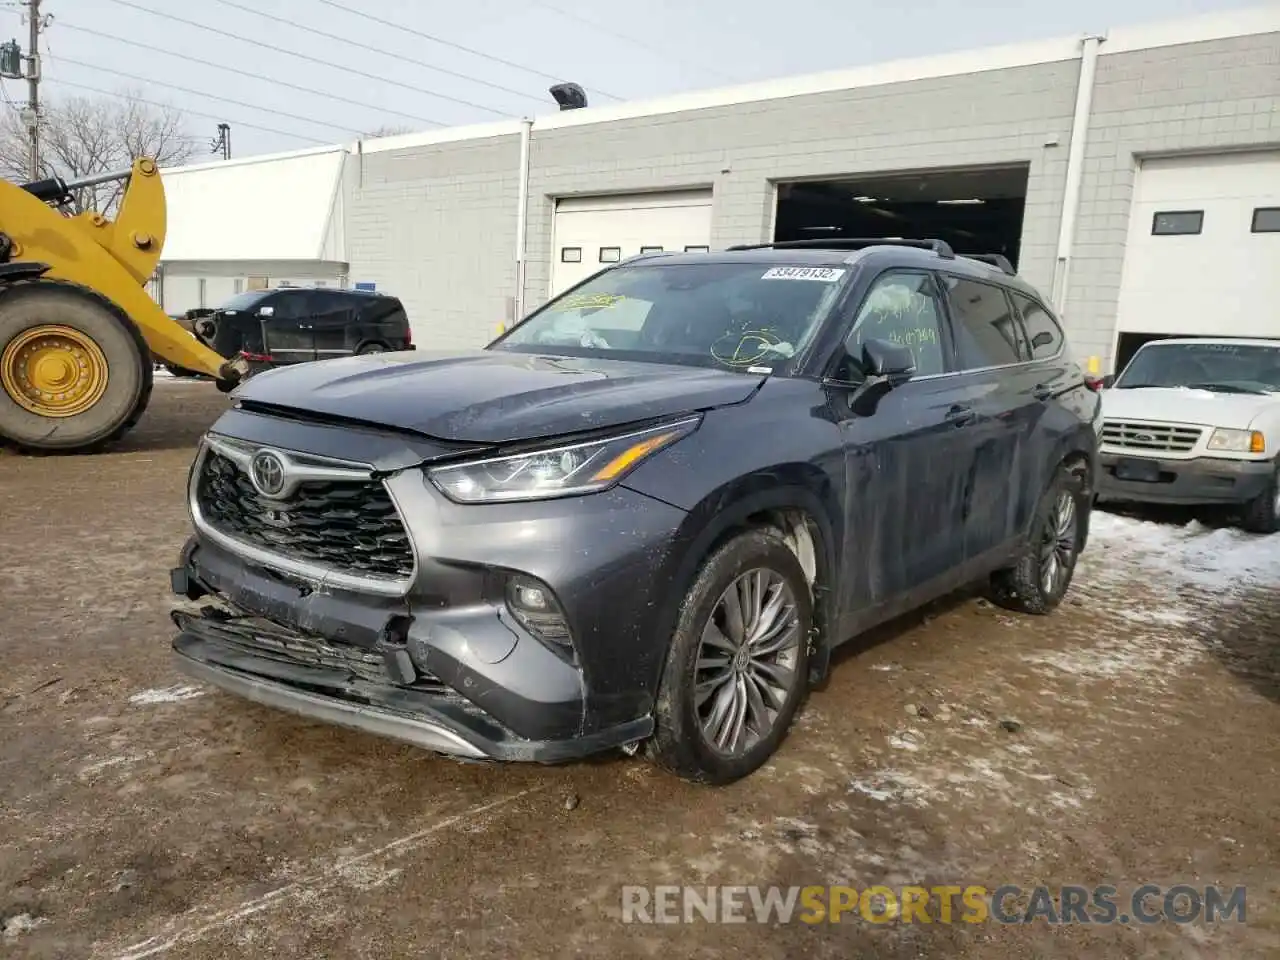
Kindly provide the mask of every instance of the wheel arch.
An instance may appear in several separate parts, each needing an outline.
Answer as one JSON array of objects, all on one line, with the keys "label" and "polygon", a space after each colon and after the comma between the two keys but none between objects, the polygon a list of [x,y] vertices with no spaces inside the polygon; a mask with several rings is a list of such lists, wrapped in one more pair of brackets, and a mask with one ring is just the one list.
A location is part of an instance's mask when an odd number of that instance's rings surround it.
[{"label": "wheel arch", "polygon": [[1100,466],[1095,448],[1077,440],[1068,444],[1061,451],[1054,470],[1064,469],[1076,477],[1080,485],[1082,510],[1080,552],[1087,547],[1089,539],[1093,498],[1097,487],[1097,472]]},{"label": "wheel arch", "polygon": [[[672,597],[682,600],[706,559],[732,538],[750,529],[771,528],[779,532],[797,558],[810,583],[816,636],[811,638],[810,684],[818,684],[826,677],[836,610],[836,596],[831,588],[837,568],[840,531],[831,506],[831,494],[816,469],[798,465],[783,481],[776,471],[743,478],[705,498],[691,511],[677,540],[680,545],[667,567]],[[669,638],[675,629],[680,603],[668,604],[655,627],[662,637]],[[659,672],[664,669],[670,643],[659,663]]]}]

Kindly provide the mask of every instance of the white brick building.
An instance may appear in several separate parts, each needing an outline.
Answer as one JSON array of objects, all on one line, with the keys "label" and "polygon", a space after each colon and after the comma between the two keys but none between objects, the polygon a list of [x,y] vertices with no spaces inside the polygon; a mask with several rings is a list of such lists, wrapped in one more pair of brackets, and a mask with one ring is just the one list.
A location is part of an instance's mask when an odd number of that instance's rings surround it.
[{"label": "white brick building", "polygon": [[[481,346],[504,322],[604,263],[647,246],[696,247],[824,235],[944,236],[963,252],[1003,252],[1060,306],[1080,356],[1097,356],[1105,370],[1132,350],[1139,336],[1238,330],[1280,337],[1280,231],[1280,5],[1113,31],[1101,36],[1043,41],[550,115],[533,120],[409,135],[347,146],[340,199],[342,234],[340,273],[402,297],[421,345],[448,348]],[[173,217],[191,215],[175,202]]]}]

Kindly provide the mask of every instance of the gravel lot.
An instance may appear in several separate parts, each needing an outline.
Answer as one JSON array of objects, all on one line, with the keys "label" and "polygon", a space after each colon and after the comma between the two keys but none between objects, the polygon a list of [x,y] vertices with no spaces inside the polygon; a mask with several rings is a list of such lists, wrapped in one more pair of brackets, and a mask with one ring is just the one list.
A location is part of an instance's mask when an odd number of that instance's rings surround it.
[{"label": "gravel lot", "polygon": [[[269,711],[184,682],[170,667],[167,572],[188,530],[182,495],[193,443],[228,401],[205,383],[162,382],[150,413],[119,451],[91,458],[0,458],[0,955],[18,957],[518,957],[551,956],[1006,958],[1277,957],[1280,942],[1280,537],[1256,538],[1178,518],[1101,515],[1069,603],[1051,618],[1016,617],[962,596],[868,638],[841,656],[828,688],[814,693],[777,760],[750,780],[720,790],[683,785],[634,757],[558,767],[468,765]],[[909,923],[636,925],[621,923],[622,884],[854,884],[1113,885],[1124,890],[1142,883],[1248,886],[1248,922],[1096,926]]]}]

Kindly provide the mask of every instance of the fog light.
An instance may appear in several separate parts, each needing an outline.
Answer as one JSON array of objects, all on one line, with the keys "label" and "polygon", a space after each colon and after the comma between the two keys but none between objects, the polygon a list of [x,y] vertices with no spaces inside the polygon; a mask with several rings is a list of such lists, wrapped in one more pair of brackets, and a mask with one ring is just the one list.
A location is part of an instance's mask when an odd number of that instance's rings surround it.
[{"label": "fog light", "polygon": [[566,617],[549,587],[534,578],[523,575],[513,575],[507,580],[506,591],[507,605],[512,614],[528,632],[541,640],[571,649],[571,639]]}]

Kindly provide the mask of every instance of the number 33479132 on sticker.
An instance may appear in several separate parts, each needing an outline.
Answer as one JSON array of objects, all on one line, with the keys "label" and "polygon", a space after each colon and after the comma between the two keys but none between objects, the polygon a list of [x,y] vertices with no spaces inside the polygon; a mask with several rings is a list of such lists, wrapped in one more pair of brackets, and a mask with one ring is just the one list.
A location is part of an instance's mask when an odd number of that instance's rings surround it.
[{"label": "number 33479132 on sticker", "polygon": [[775,267],[769,269],[763,274],[762,279],[769,280],[805,280],[823,282],[838,282],[844,275],[845,271],[839,268],[821,267]]}]

